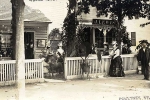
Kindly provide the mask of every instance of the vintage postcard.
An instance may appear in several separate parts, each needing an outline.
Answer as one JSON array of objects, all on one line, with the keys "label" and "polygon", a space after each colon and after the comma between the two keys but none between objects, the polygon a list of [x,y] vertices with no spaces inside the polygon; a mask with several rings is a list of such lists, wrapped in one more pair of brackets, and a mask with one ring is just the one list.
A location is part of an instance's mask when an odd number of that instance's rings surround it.
[{"label": "vintage postcard", "polygon": [[150,64],[150,0],[0,0],[0,100],[150,100],[150,80],[149,82]]}]

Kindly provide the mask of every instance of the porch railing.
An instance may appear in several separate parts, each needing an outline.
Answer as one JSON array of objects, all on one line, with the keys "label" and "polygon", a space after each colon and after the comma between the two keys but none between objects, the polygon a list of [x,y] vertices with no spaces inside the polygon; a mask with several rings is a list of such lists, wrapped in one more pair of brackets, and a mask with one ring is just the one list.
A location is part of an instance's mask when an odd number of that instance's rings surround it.
[{"label": "porch railing", "polygon": [[[102,56],[102,60],[99,62],[96,55],[93,55],[88,58],[88,61],[91,66],[90,67],[90,76],[97,77],[101,76],[102,75],[107,75],[109,71],[110,61],[111,63],[111,58],[108,56]],[[80,66],[80,61],[81,63],[82,59],[81,57],[67,57],[65,58],[64,69],[64,73],[65,79],[69,79],[80,78],[82,73]],[[135,72],[137,68],[137,60],[135,55],[133,54],[130,54],[126,55],[121,55],[123,61],[123,65],[125,72],[126,73],[134,71]]]},{"label": "porch railing", "polygon": [[[25,82],[28,83],[38,82],[42,82],[44,81],[43,72],[43,60],[41,59],[32,59],[28,60],[25,60]],[[15,83],[16,77],[16,67],[15,65],[16,61],[14,60],[8,60],[4,61],[0,61],[0,85],[10,85]]]}]

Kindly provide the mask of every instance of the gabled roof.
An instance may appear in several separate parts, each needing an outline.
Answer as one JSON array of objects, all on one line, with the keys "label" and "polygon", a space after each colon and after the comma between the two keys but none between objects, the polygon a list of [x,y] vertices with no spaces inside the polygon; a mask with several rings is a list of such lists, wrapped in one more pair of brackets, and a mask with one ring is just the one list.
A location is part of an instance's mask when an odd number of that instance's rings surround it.
[{"label": "gabled roof", "polygon": [[[24,14],[24,20],[27,21],[31,21],[46,22],[51,22],[41,11],[37,9],[33,9],[27,5],[25,5]],[[11,20],[12,18],[12,14],[11,16],[12,12],[12,5],[10,1],[12,0],[0,0],[0,20]]]}]

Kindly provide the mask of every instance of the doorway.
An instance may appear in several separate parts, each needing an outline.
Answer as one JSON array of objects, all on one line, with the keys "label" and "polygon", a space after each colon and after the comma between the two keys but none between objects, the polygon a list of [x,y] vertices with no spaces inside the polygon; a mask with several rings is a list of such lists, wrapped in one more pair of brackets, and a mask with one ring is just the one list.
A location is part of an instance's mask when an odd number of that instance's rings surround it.
[{"label": "doorway", "polygon": [[24,33],[24,37],[25,51],[25,59],[34,59],[34,32],[26,32]]}]

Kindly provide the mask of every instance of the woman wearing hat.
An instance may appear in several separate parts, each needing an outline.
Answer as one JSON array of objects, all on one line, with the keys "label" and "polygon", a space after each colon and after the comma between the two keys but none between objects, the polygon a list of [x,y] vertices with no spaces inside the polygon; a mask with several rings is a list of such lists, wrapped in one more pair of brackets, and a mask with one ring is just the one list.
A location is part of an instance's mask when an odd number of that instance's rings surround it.
[{"label": "woman wearing hat", "polygon": [[57,58],[57,68],[59,73],[64,72],[63,66],[64,62],[63,58],[64,60],[64,50],[62,48],[62,43],[61,41],[58,45],[59,48],[58,48],[56,52]]},{"label": "woman wearing hat", "polygon": [[142,40],[141,42],[140,40],[140,45],[141,43],[142,47],[139,51],[137,58],[138,62],[141,63],[142,67],[142,73],[144,74],[144,78],[145,80],[149,80],[149,73],[150,59],[150,49],[148,48],[148,44],[150,44],[146,41],[148,40]]},{"label": "woman wearing hat", "polygon": [[120,55],[120,51],[118,47],[118,45],[116,41],[114,41],[113,44],[113,49],[110,54],[111,58],[111,62],[109,71],[109,75],[113,77],[121,77],[125,76],[124,71],[122,65],[122,60]]}]

